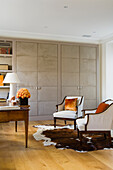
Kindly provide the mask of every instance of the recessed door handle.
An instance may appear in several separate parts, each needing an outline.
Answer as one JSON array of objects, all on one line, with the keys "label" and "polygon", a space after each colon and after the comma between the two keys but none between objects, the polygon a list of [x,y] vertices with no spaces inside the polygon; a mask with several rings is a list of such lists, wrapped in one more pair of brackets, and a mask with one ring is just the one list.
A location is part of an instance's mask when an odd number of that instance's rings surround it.
[{"label": "recessed door handle", "polygon": [[78,85],[77,87],[78,91],[80,88]]},{"label": "recessed door handle", "polygon": [[36,90],[41,90],[41,89],[40,85],[39,87],[35,87]]},{"label": "recessed door handle", "polygon": [[37,89],[40,90],[41,90],[41,87],[39,85]]},{"label": "recessed door handle", "polygon": [[77,88],[78,90],[83,88],[83,86],[77,86]]}]

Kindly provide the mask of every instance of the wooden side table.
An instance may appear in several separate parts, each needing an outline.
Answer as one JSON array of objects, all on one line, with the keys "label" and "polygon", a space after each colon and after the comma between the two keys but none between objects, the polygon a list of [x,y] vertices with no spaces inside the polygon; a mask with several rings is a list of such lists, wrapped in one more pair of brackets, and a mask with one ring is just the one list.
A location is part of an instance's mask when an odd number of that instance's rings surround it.
[{"label": "wooden side table", "polygon": [[[15,122],[20,121],[24,121],[25,123],[25,146],[27,149],[28,143],[28,130],[29,116],[29,108],[21,108],[17,110],[16,109],[14,110],[10,110],[12,109],[8,110],[4,109],[6,110],[0,110],[0,122],[15,121]],[[15,126],[15,130],[17,133],[17,123],[14,124],[16,124]]]},{"label": "wooden side table", "polygon": [[[19,105],[20,108],[29,108],[31,106],[29,105]],[[17,132],[17,121],[15,121],[15,132]]]}]

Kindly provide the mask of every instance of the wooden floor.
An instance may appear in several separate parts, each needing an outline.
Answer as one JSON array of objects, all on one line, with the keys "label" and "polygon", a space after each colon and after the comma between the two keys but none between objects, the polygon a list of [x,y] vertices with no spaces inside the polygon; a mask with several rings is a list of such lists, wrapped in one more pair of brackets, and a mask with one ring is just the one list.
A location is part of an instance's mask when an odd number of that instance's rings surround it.
[{"label": "wooden floor", "polygon": [[7,123],[0,123],[0,170],[92,170],[96,169],[107,170],[113,169],[113,150],[107,150],[95,151],[84,153],[79,153],[73,150],[68,149],[66,150],[59,150],[54,147],[55,146],[44,147],[42,141],[38,142],[33,138],[32,134],[36,132],[38,130],[32,126],[38,124],[41,124],[54,123],[51,121],[39,121],[35,122],[30,122],[29,127],[29,140],[28,145],[30,146],[26,149],[24,146],[24,126],[23,122],[20,122],[18,126],[18,131],[16,134],[14,128],[14,124],[13,122]]}]

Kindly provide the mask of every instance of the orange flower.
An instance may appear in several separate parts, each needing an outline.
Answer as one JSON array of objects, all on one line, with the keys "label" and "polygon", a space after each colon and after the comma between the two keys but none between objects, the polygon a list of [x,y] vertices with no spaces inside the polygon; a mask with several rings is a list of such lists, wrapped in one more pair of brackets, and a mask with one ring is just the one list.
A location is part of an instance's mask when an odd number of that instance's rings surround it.
[{"label": "orange flower", "polygon": [[30,98],[31,96],[28,90],[29,89],[24,88],[20,88],[22,89],[19,89],[16,95],[17,98],[21,98],[20,97],[23,99],[24,98]]}]

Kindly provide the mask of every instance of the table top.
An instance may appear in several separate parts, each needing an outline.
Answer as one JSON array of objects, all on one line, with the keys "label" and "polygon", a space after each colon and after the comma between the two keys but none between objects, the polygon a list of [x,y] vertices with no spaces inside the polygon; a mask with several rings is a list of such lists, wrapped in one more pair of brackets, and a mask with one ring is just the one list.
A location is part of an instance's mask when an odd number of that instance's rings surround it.
[{"label": "table top", "polygon": [[[0,102],[0,107],[4,106],[3,107],[5,108],[0,109],[0,112],[4,111],[8,111],[12,110],[17,111],[29,110],[29,107],[31,106],[27,105],[28,106],[23,105],[19,106],[21,105],[14,105],[14,107],[9,105],[11,104],[10,103],[4,102]],[[21,108],[16,108],[17,106]],[[9,108],[7,108],[8,105]],[[6,109],[5,107],[6,105]],[[15,106],[16,106],[16,107],[15,108]]]}]

